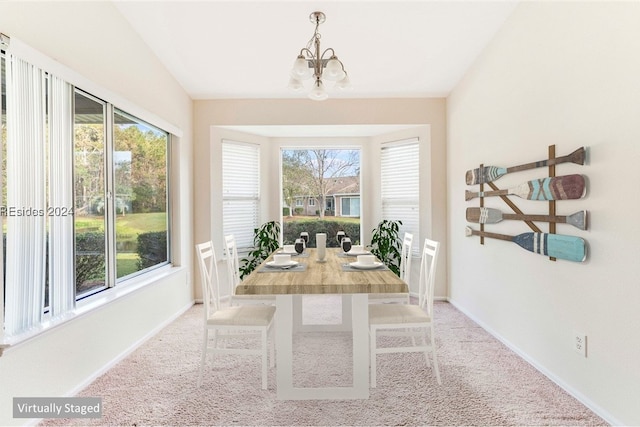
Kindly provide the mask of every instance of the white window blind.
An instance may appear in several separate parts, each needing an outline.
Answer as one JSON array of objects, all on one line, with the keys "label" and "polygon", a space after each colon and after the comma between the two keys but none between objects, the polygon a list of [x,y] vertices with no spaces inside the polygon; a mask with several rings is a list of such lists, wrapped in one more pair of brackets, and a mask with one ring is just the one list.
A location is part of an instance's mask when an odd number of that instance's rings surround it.
[{"label": "white window blind", "polygon": [[[396,142],[383,144],[381,152],[381,185],[382,215],[383,219],[403,221],[400,230],[400,238],[408,231],[419,237],[419,142],[417,138]],[[419,254],[419,245],[414,245],[413,252],[415,256]]]},{"label": "white window blind", "polygon": [[253,230],[259,226],[260,187],[259,183],[260,171],[260,151],[258,145],[224,140],[222,144],[223,196],[223,229],[224,235],[234,234],[237,246],[240,253],[245,249],[253,246]]},{"label": "white window blind", "polygon": [[73,180],[73,146],[70,142],[73,138],[73,87],[68,83],[54,76],[49,77],[49,124],[50,146],[49,153],[50,159],[49,182],[49,265],[49,303],[51,316],[62,316],[74,308],[75,294],[74,253],[69,249],[74,247],[74,217],[67,211],[74,206],[73,188],[70,184]]},{"label": "white window blind", "polygon": [[[44,214],[46,210],[46,137],[45,133],[46,111],[44,102],[46,86],[46,72],[12,56],[9,56],[6,70],[7,78],[7,190],[6,287],[6,308],[5,331],[9,336],[23,332],[38,326],[42,320],[46,274],[46,218]],[[21,213],[13,215],[10,210]]]}]

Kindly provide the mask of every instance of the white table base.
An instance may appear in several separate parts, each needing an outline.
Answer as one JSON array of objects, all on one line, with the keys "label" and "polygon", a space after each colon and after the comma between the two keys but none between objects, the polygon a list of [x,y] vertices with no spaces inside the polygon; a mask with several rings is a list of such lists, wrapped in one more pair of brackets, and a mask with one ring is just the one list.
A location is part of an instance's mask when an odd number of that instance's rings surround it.
[{"label": "white table base", "polygon": [[[277,398],[283,400],[344,399],[369,399],[369,356],[368,319],[368,294],[343,295],[343,325],[321,325],[323,329],[317,329],[318,325],[302,325],[302,300],[299,295],[280,294],[276,296],[275,336],[277,366],[276,370]],[[294,325],[298,325],[295,330],[321,330],[338,331],[351,330],[353,338],[353,387],[308,387],[302,388],[293,386],[293,341]],[[351,324],[349,329],[343,329],[348,326],[345,321],[348,317],[347,309],[351,315]]]},{"label": "white table base", "polygon": [[323,295],[306,294],[308,295],[294,294],[293,297],[293,332],[347,332],[352,331],[352,301],[351,294],[341,294],[341,323],[335,324],[307,324],[303,323],[303,299],[306,297],[311,298]]}]

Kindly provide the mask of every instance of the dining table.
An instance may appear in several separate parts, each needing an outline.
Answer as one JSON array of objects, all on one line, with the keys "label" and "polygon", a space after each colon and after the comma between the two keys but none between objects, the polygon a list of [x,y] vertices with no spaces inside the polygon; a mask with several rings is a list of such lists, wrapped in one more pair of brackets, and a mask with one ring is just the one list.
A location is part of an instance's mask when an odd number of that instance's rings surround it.
[{"label": "dining table", "polygon": [[[276,359],[276,398],[284,400],[343,399],[369,399],[369,354],[368,295],[374,293],[409,293],[408,285],[378,260],[374,266],[357,264],[357,269],[352,264],[358,260],[338,248],[326,248],[324,260],[318,260],[317,248],[306,248],[303,254],[291,258],[293,262],[281,267],[273,264],[273,256],[282,250],[273,253],[238,285],[236,293],[242,295],[276,295],[275,337]],[[353,381],[351,387],[294,387],[293,376],[293,334],[307,331],[350,331],[352,336],[352,357]],[[342,323],[337,325],[308,325],[303,323],[302,306],[303,295],[342,295]]]}]

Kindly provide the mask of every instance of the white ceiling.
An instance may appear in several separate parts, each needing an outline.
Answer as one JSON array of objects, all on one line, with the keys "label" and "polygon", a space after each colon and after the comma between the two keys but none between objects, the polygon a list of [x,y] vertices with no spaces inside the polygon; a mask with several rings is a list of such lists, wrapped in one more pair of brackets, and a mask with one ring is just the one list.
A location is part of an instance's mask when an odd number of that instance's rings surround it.
[{"label": "white ceiling", "polygon": [[189,1],[151,1],[113,0],[116,7],[193,99],[260,98],[304,98],[306,94],[294,93],[286,87],[293,61],[313,34],[314,26],[309,20],[310,13],[318,9],[326,14],[326,22],[320,26],[322,49],[332,47],[343,62],[353,85],[353,90],[346,93],[335,92],[327,84],[330,98],[410,97],[441,97],[449,94],[475,59],[496,33],[517,4],[517,0],[487,1],[480,0],[470,1],[336,1],[227,1],[211,0]]}]

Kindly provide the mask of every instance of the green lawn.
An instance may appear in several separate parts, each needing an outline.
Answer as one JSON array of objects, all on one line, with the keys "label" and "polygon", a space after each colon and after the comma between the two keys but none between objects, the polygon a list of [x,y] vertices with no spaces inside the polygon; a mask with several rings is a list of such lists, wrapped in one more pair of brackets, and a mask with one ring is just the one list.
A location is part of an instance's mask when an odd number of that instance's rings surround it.
[{"label": "green lawn", "polygon": [[139,270],[137,265],[139,258],[136,253],[128,252],[118,252],[116,258],[117,258],[117,262],[116,266],[117,270],[117,278],[122,277],[133,273]]},{"label": "green lawn", "polygon": [[[137,214],[128,214],[124,216],[119,215],[116,219],[116,232],[118,247],[116,256],[117,260],[117,277],[122,277],[138,271],[138,263],[139,257],[135,250],[137,243],[137,236],[142,233],[149,232],[162,231],[167,229],[166,221],[167,217],[166,213],[141,213]],[[89,231],[104,231],[104,217],[96,217],[86,216],[84,217],[76,217],[75,222],[76,232]]]},{"label": "green lawn", "polygon": [[[165,231],[167,227],[167,214],[164,212],[157,213],[140,213],[128,214],[124,216],[118,215],[116,219],[116,234],[121,235],[137,235],[144,232]],[[76,217],[75,222],[76,230],[88,229],[93,230],[104,230],[104,217],[82,216],[84,217]]]},{"label": "green lawn", "polygon": [[163,231],[167,229],[167,215],[164,211],[157,213],[128,214],[124,216],[119,215],[116,220],[116,232],[118,233],[139,234],[145,232]]}]

